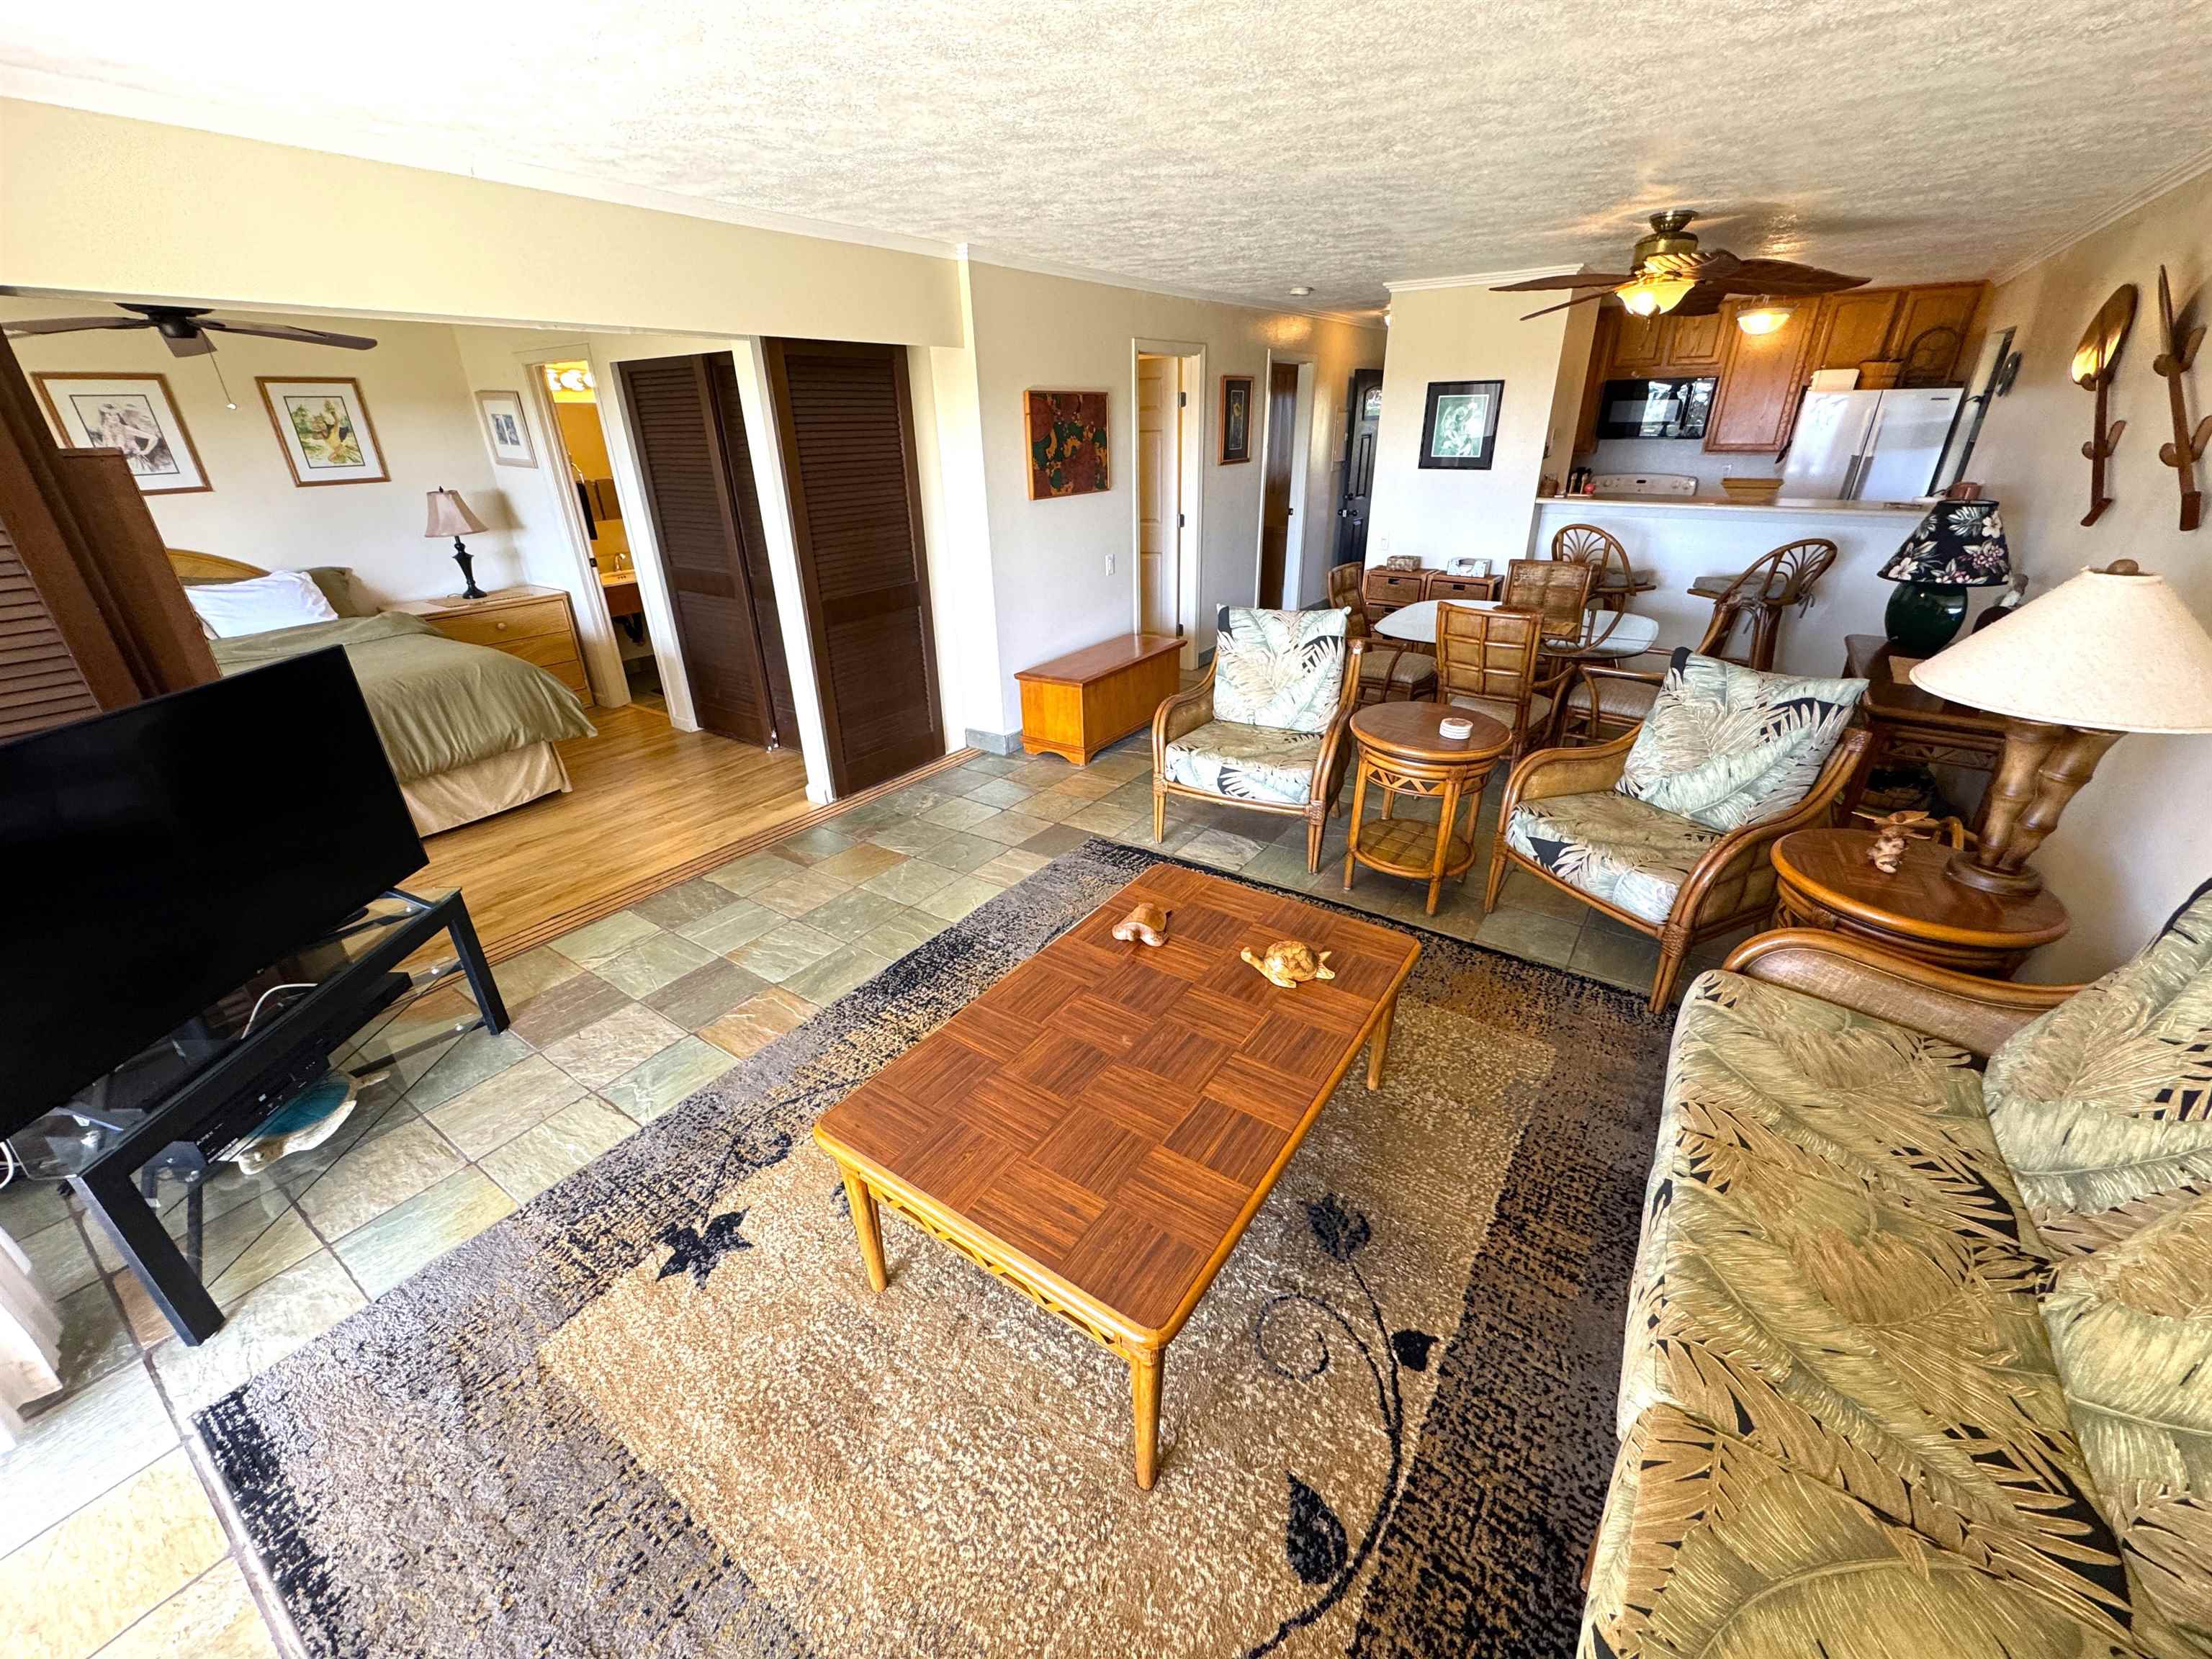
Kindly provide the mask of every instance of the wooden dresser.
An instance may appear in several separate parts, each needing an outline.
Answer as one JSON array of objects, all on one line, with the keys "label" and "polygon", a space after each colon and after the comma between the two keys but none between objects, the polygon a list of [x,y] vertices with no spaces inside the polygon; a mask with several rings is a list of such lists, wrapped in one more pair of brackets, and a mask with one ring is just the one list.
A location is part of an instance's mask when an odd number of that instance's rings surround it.
[{"label": "wooden dresser", "polygon": [[588,708],[593,701],[581,659],[580,647],[568,596],[560,589],[532,585],[493,590],[483,599],[439,598],[404,602],[392,608],[422,617],[449,638],[465,643],[491,647],[540,666],[568,686]]}]

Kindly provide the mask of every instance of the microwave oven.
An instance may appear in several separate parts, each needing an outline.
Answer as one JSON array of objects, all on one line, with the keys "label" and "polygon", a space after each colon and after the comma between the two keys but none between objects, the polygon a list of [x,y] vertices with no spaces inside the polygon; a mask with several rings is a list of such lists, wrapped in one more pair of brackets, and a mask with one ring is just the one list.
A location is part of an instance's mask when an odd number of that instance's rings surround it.
[{"label": "microwave oven", "polygon": [[1663,377],[1608,380],[1602,387],[1596,432],[1598,439],[1703,439],[1717,384],[1715,377]]}]

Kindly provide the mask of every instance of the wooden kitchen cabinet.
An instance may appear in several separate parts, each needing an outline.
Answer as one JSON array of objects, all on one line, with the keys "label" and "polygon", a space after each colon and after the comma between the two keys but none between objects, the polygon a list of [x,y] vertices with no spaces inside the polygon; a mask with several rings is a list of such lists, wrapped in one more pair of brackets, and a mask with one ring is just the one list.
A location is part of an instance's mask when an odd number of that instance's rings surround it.
[{"label": "wooden kitchen cabinet", "polygon": [[1784,447],[1792,427],[1807,374],[1806,362],[1819,313],[1816,307],[1797,308],[1780,330],[1768,335],[1747,335],[1735,325],[1735,314],[1747,301],[1731,299],[1722,309],[1726,354],[1703,446],[1709,452],[1777,453]]},{"label": "wooden kitchen cabinet", "polygon": [[1905,295],[1894,289],[1853,290],[1829,295],[1814,303],[1819,313],[1806,369],[1807,374],[1823,369],[1856,369],[1863,362],[1882,360]]},{"label": "wooden kitchen cabinet", "polygon": [[1723,333],[1723,313],[1719,310],[1707,316],[1686,317],[1674,316],[1664,319],[1662,372],[1670,374],[1717,374],[1723,363],[1725,343]]},{"label": "wooden kitchen cabinet", "polygon": [[1644,318],[1623,311],[1618,313],[1619,320],[1609,362],[1607,378],[1631,378],[1661,374],[1665,353],[1667,319],[1661,317]]},{"label": "wooden kitchen cabinet", "polygon": [[1901,290],[1901,307],[1886,355],[1904,363],[1903,384],[1939,386],[1954,382],[1960,356],[1976,312],[1986,291],[1984,284],[1978,283],[1919,287]]}]

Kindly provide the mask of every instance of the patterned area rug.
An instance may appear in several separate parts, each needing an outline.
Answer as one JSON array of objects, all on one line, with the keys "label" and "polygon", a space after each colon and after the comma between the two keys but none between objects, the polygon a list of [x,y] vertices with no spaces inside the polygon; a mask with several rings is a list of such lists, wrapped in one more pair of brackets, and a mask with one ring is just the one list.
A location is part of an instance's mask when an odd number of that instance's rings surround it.
[{"label": "patterned area rug", "polygon": [[1370,1094],[1353,1068],[1166,1360],[1160,1481],[1146,1494],[1131,1482],[1128,1382],[1122,1363],[886,1212],[890,1289],[869,1295],[838,1179],[806,1134],[817,1114],[1155,860],[1094,840],[1014,887],[676,1110],[204,1413],[200,1425],[311,1652],[319,1655],[910,1656],[1567,1653],[1582,1605],[1577,1579],[1607,1478],[1621,1323],[1664,1061],[1667,1030],[1626,994],[1431,935],[1401,1000],[1383,1088]]}]

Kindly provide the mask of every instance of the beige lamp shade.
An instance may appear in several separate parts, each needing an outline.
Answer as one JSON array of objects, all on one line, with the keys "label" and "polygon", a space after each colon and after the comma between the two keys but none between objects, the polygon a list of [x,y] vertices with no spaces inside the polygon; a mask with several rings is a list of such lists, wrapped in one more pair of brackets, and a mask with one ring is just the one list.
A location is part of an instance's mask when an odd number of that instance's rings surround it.
[{"label": "beige lamp shade", "polygon": [[2050,725],[2120,732],[2193,733],[2212,732],[2212,638],[2161,577],[2150,574],[2089,569],[1912,668],[1909,678],[1921,690],[1969,707]]},{"label": "beige lamp shade", "polygon": [[425,538],[445,538],[485,532],[487,528],[456,492],[441,488],[428,492],[428,515]]}]

